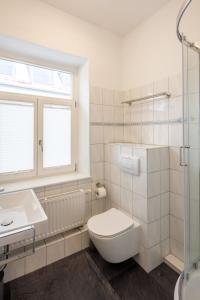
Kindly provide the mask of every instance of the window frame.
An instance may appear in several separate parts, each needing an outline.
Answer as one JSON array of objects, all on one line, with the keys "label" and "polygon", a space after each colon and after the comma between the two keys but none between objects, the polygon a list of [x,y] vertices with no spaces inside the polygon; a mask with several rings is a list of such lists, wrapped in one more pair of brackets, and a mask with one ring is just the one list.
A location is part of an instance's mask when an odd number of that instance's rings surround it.
[{"label": "window frame", "polygon": [[33,167],[35,167],[31,170],[25,170],[13,172],[3,173],[0,174],[0,181],[4,182],[7,181],[15,181],[23,179],[29,179],[37,176],[37,140],[38,142],[37,134],[37,123],[38,115],[37,117],[38,104],[37,99],[35,96],[22,94],[14,93],[0,92],[0,101],[21,102],[32,103],[34,108],[34,144],[33,142],[34,147],[33,151],[34,155],[33,160]]},{"label": "window frame", "polygon": [[[14,92],[0,91],[0,101],[3,100],[15,102],[28,102],[33,103],[34,111],[34,162],[33,160],[34,169],[30,171],[29,170],[16,172],[4,173],[0,174],[0,182],[13,182],[23,180],[44,178],[44,177],[56,175],[61,175],[77,171],[77,160],[78,142],[77,138],[78,118],[77,101],[76,103],[77,91],[77,81],[75,72],[65,71],[62,72],[70,72],[73,78],[72,85],[72,99],[61,97],[59,98],[42,95],[25,93],[22,87],[22,93]],[[66,106],[71,108],[71,165],[67,166],[53,167],[47,168],[43,168],[43,160],[41,148],[39,144],[39,140],[42,139],[43,141],[43,113],[42,108],[44,104],[50,104]]]},{"label": "window frame", "polygon": [[61,72],[71,74],[72,78],[72,97],[69,96],[69,95],[62,92],[50,91],[41,89],[37,89],[32,87],[24,86],[19,86],[4,82],[4,83],[0,82],[0,92],[13,93],[18,94],[25,94],[46,97],[52,97],[70,100],[72,100],[74,95],[76,82],[76,73],[77,69],[76,68],[72,66],[68,66],[65,68],[58,68],[54,66],[49,66],[45,64],[32,63],[32,62],[27,61],[23,61],[5,57],[0,56],[0,60],[3,60],[8,61],[14,63],[18,63],[26,65],[31,67],[35,67],[57,72]]},{"label": "window frame", "polygon": [[[38,157],[38,177],[40,176],[44,177],[44,176],[67,173],[75,171],[76,167],[76,138],[75,140],[76,134],[76,115],[75,111],[76,107],[75,102],[74,100],[66,100],[58,98],[40,97],[38,97],[38,125],[39,123],[38,130],[38,141],[37,145],[38,151],[37,149]],[[41,145],[40,146],[39,141],[44,139],[43,134],[43,108],[45,104],[49,104],[53,105],[70,107],[71,113],[71,164],[72,165],[55,167],[43,168],[43,153]]]}]

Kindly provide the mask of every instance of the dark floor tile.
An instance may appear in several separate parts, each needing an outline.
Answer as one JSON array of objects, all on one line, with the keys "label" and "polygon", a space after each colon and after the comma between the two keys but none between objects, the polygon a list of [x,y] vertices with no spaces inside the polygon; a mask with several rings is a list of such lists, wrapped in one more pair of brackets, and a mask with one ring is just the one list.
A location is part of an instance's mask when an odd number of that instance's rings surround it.
[{"label": "dark floor tile", "polygon": [[107,279],[107,280],[111,280],[130,269],[136,264],[134,260],[134,259],[130,258],[132,259],[127,260],[124,262],[116,264],[113,264],[109,263],[103,259],[97,251],[97,250],[92,248],[91,250],[90,247],[87,251],[96,264],[100,270],[104,275]]},{"label": "dark floor tile", "polygon": [[150,273],[149,275],[168,293],[173,297],[174,290],[179,274],[177,273],[165,264],[164,263],[162,264],[151,272]]},{"label": "dark floor tile", "polygon": [[113,288],[117,291],[122,300],[173,300],[169,294],[165,292],[165,290],[155,281],[153,277],[149,276],[140,266],[136,265],[135,266],[135,267],[127,272],[119,276],[112,280],[111,279],[111,284]]},{"label": "dark floor tile", "polygon": [[177,279],[178,275],[164,264],[163,264],[148,274],[136,263],[132,259],[120,264],[110,264],[104,261],[96,251],[89,249],[66,258],[39,270],[15,280],[6,285],[8,296],[10,291],[10,298],[5,300],[130,300],[173,300],[173,292],[175,283]]},{"label": "dark floor tile", "polygon": [[62,260],[35,272],[18,279],[17,279],[10,283],[10,288],[11,300],[59,300],[103,300],[114,299],[114,298],[107,286],[103,284],[91,267],[87,257],[87,252],[81,252],[77,254]]}]

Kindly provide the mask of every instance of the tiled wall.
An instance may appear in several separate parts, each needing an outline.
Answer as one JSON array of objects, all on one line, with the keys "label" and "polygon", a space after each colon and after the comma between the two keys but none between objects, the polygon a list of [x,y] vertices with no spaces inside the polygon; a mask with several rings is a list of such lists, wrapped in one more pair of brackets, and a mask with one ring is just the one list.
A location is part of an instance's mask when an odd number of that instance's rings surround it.
[{"label": "tiled wall", "polygon": [[124,92],[124,99],[129,100],[135,98],[141,97],[156,93],[167,92],[171,94],[170,98],[133,103],[131,107],[124,107],[124,120],[125,124],[124,129],[124,140],[136,143],[140,143],[160,145],[165,145],[169,146],[170,156],[170,252],[182,260],[183,260],[184,230],[184,224],[183,220],[184,216],[183,189],[183,169],[179,165],[179,147],[183,144],[182,111],[182,80],[181,75],[175,76],[154,82],[148,85]]},{"label": "tiled wall", "polygon": [[[91,99],[90,112],[91,117],[90,132],[91,168],[92,179],[76,181],[70,183],[58,184],[51,186],[45,186],[34,190],[35,191],[39,199],[53,195],[78,189],[91,189],[92,192],[87,194],[86,203],[85,223],[93,215],[103,212],[107,207],[107,203],[106,199],[100,199],[96,200],[95,196],[96,182],[104,183],[104,145],[109,142],[114,141],[118,141],[123,139],[123,108],[120,104],[121,100],[120,98],[122,93],[116,91],[92,87],[91,90],[90,101]],[[5,281],[9,281],[40,268],[56,260],[60,259],[84,248],[88,245],[86,232],[77,232],[72,234],[70,233],[63,234],[54,238],[42,241],[36,251],[36,254],[29,257],[20,259],[15,262],[9,263],[5,271]],[[73,237],[75,233],[76,238]]]},{"label": "tiled wall", "polygon": [[[162,260],[169,252],[169,151],[168,147],[160,146],[152,146],[148,147],[141,145],[127,144],[123,143],[119,144],[106,144],[105,166],[107,171],[106,178],[106,183],[109,193],[110,206],[115,207],[136,218],[141,225],[141,243],[140,254],[137,259],[141,266],[148,272],[160,264]],[[137,156],[140,160],[140,175],[133,175],[120,168],[120,157]]]},{"label": "tiled wall", "polygon": [[[45,196],[57,194],[61,192],[73,190],[79,188],[91,189],[92,193],[87,196],[85,220],[94,215],[103,211],[108,208],[110,203],[106,199],[96,200],[95,197],[96,182],[107,183],[109,178],[114,175],[116,178],[114,163],[111,170],[108,166],[108,144],[112,142],[126,142],[165,145],[170,146],[170,219],[170,252],[180,258],[183,258],[183,200],[182,193],[183,171],[179,166],[178,162],[179,158],[179,147],[182,143],[182,126],[181,119],[182,115],[181,76],[174,76],[154,83],[128,91],[122,92],[105,89],[97,87],[91,87],[90,100],[90,125],[91,169],[92,179],[77,181],[72,183],[60,184],[49,187],[44,187],[36,190],[38,197],[42,198]],[[163,92],[168,90],[173,96],[169,99],[165,99],[133,104],[131,107],[121,104],[121,101],[137,97],[145,96],[151,93]],[[124,185],[129,184],[128,178],[122,174],[120,190],[117,188],[112,190],[112,197],[116,203],[119,201],[121,193],[126,200],[128,205],[130,195]],[[15,274],[16,268],[12,268],[13,263],[8,265],[8,275],[6,279],[18,277],[24,273]],[[110,196],[109,185],[108,187],[108,196]],[[169,245],[168,238],[165,245]]]},{"label": "tiled wall", "polygon": [[36,248],[35,253],[31,255],[24,258],[21,258],[8,264],[5,270],[4,282],[7,282],[17,278],[41,268],[65,257],[82,250],[89,246],[89,240],[88,233],[86,229],[78,230],[80,229],[75,229],[64,234],[60,234],[54,237],[36,243]]}]

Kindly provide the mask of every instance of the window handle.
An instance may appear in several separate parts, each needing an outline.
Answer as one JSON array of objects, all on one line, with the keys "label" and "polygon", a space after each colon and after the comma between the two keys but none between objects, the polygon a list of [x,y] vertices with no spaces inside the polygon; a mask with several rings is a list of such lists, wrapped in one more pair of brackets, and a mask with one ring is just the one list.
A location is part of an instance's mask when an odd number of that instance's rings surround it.
[{"label": "window handle", "polygon": [[40,139],[39,141],[39,145],[41,148],[42,153],[43,151],[43,140]]}]

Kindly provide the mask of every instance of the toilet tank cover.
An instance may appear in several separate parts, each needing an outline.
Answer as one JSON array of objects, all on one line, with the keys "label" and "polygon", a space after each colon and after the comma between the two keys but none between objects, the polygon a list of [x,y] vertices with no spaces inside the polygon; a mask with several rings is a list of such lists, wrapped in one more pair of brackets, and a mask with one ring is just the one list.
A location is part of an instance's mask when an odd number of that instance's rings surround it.
[{"label": "toilet tank cover", "polygon": [[116,235],[124,231],[133,226],[133,220],[122,212],[114,208],[112,208],[105,212],[92,217],[88,220],[88,229],[95,234],[98,235],[107,237]]}]

